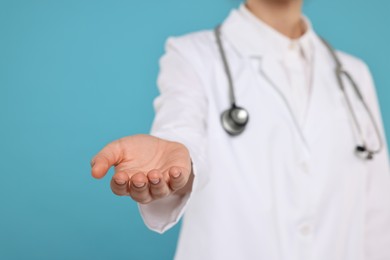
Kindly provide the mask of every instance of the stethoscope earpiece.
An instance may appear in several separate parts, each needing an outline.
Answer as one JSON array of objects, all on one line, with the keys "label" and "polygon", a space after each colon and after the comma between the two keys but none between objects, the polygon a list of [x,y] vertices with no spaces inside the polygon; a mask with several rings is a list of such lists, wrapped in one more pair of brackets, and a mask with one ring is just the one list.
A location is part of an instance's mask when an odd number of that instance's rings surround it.
[{"label": "stethoscope earpiece", "polygon": [[358,145],[357,147],[356,145],[356,151],[359,152],[365,152],[366,150],[367,149],[363,146]]},{"label": "stethoscope earpiece", "polygon": [[235,106],[233,105],[232,107],[224,111],[221,115],[221,119],[222,125],[226,132],[232,136],[237,135],[243,132],[247,124],[249,119],[249,115],[247,111],[244,108]]},{"label": "stethoscope earpiece", "polygon": [[369,151],[368,150],[365,146],[359,145],[358,145],[355,150],[356,154],[360,157],[363,158],[370,160],[374,159],[373,158],[373,152]]}]

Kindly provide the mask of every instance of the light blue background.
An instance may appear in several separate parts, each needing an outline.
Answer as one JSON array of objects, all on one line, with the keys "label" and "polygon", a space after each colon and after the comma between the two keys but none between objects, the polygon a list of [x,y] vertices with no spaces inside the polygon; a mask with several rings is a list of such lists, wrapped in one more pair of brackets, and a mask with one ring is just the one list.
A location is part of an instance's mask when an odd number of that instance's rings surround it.
[{"label": "light blue background", "polygon": [[[128,197],[117,197],[111,193],[109,182],[112,172],[103,181],[91,178],[89,161],[106,143],[121,137],[138,133],[148,133],[154,116],[152,101],[157,94],[156,81],[158,63],[167,37],[201,29],[211,28],[228,14],[229,10],[241,2],[236,0],[199,0],[195,1],[173,0],[128,1],[120,0],[66,0],[60,1],[0,0],[0,214],[0,259],[171,259],[174,253],[179,226],[162,235],[150,231],[144,226],[135,203]],[[390,75],[388,70],[390,53],[389,15],[390,1],[336,0],[309,0],[305,6],[305,12],[311,19],[315,29],[339,48],[361,57],[369,64],[376,82],[386,130],[390,131]]]}]

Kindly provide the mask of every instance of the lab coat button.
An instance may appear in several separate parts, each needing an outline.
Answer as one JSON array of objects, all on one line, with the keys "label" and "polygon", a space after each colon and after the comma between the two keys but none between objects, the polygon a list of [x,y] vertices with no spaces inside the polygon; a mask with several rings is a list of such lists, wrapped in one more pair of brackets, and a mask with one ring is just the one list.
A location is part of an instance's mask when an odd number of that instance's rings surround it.
[{"label": "lab coat button", "polygon": [[303,225],[300,229],[300,233],[305,236],[309,235],[311,232],[311,227],[308,225]]}]

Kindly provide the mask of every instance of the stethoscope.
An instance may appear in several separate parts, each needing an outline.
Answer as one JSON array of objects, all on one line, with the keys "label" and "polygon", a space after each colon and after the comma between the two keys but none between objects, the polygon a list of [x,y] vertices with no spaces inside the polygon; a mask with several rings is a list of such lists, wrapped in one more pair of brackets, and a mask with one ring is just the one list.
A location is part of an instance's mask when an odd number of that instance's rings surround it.
[{"label": "stethoscope", "polygon": [[[383,146],[383,141],[378,126],[375,121],[371,111],[365,101],[357,85],[349,73],[345,70],[344,70],[341,62],[337,56],[334,50],[328,42],[321,38],[322,41],[329,51],[336,65],[335,68],[335,72],[338,84],[345,98],[349,112],[351,115],[359,136],[362,142],[355,147],[355,152],[360,158],[367,159],[373,159],[373,155],[380,152]],[[215,27],[214,31],[216,36],[218,46],[221,56],[225,72],[228,80],[229,90],[229,96],[231,107],[221,113],[221,122],[222,126],[229,135],[236,136],[243,132],[249,120],[249,114],[246,109],[237,105],[236,103],[233,85],[233,81],[221,40],[220,33],[221,35],[220,29],[221,25],[220,24]],[[368,148],[363,132],[353,108],[350,100],[345,90],[344,84],[342,80],[343,74],[348,80],[353,88],[355,93],[363,105],[369,116],[370,120],[374,127],[379,142],[377,150]]]}]

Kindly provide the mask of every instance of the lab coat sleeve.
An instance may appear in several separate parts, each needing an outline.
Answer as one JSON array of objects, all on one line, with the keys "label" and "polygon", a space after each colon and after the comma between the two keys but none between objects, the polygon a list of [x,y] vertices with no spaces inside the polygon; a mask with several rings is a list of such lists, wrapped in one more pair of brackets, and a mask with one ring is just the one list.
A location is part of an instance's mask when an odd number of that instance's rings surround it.
[{"label": "lab coat sleeve", "polygon": [[196,67],[194,59],[196,58],[192,44],[186,37],[167,37],[165,44],[165,52],[159,61],[160,69],[157,79],[157,85],[160,93],[154,100],[153,104],[155,112],[155,117],[150,132],[151,135],[167,140],[179,142],[185,145],[189,151],[192,163],[192,167],[194,176],[192,191],[183,197],[173,194],[161,199],[152,202],[148,204],[138,204],[139,210],[144,222],[148,228],[159,233],[163,233],[177,223],[184,213],[194,193],[201,189],[207,181],[207,176],[205,171],[206,120],[208,103],[199,73]]},{"label": "lab coat sleeve", "polygon": [[[366,260],[383,260],[390,259],[390,177],[389,156],[385,133],[378,100],[375,87],[372,76],[369,69],[364,62],[362,77],[364,77],[362,81],[364,88],[364,96],[371,110],[380,130],[384,144],[383,150],[378,154],[375,155],[373,160],[368,162],[367,190],[367,195],[366,200],[367,204],[365,235],[365,244]],[[368,130],[369,136],[368,142],[377,143],[377,139],[372,128]]]}]

